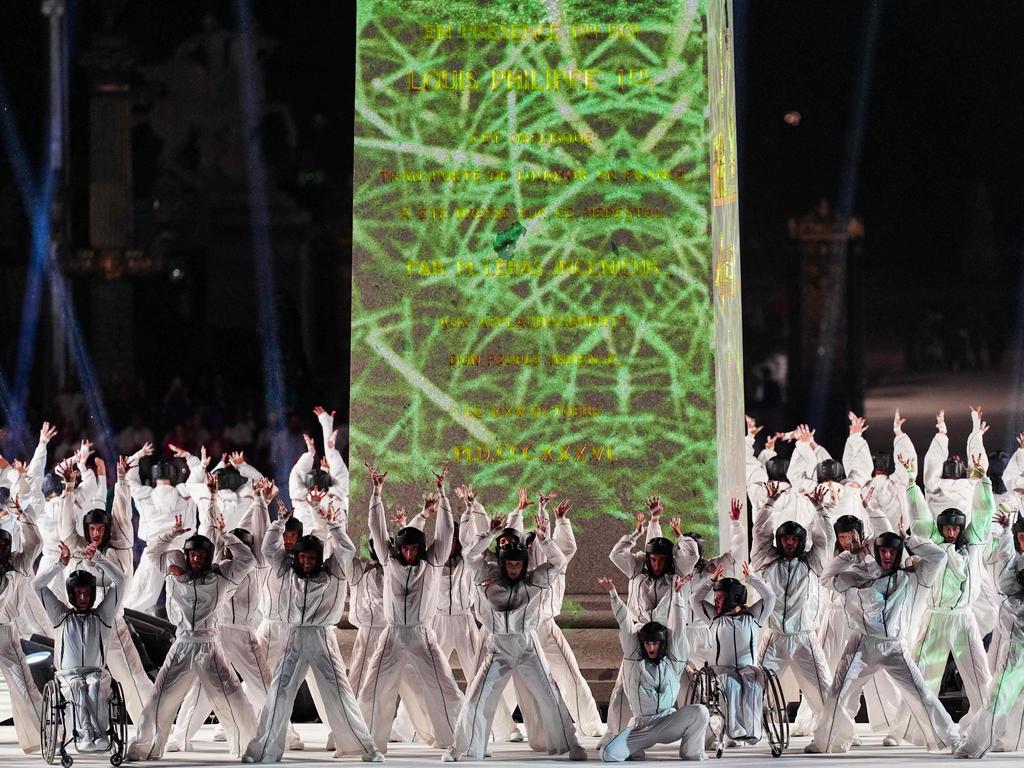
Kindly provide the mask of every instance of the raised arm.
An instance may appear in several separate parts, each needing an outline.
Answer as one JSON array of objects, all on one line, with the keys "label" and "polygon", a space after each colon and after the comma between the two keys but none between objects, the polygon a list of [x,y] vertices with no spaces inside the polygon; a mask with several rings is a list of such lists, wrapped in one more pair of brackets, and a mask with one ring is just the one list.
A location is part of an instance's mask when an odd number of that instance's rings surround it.
[{"label": "raised arm", "polygon": [[57,627],[69,609],[65,603],[50,589],[49,585],[53,580],[62,574],[64,566],[69,562],[70,556],[67,547],[63,545],[62,550],[64,554],[64,563],[56,559],[51,561],[49,567],[43,568],[38,572],[32,581],[32,587],[38,594],[43,607],[53,627]]},{"label": "raised arm", "polygon": [[685,631],[688,612],[684,597],[683,585],[690,579],[677,577],[674,582],[673,587],[674,591],[670,603],[667,628],[669,636],[667,653],[672,658],[683,662],[687,659],[689,651],[688,639]]},{"label": "raised arm", "polygon": [[923,470],[923,477],[925,490],[930,493],[934,492],[938,487],[938,483],[941,478],[942,465],[948,457],[948,439],[944,417],[944,411],[940,411],[937,415],[936,427],[937,431],[925,456]]},{"label": "raised arm", "polygon": [[610,579],[602,578],[598,581],[608,592],[611,604],[611,609],[618,628],[618,637],[624,658],[631,656],[638,650],[637,645],[638,643],[634,628],[635,622],[626,605],[622,601]]},{"label": "raised arm", "polygon": [[639,527],[634,533],[624,534],[613,547],[608,558],[618,569],[630,579],[634,578],[643,569],[642,555],[633,554],[633,550],[643,532],[643,528]]},{"label": "raised arm", "polygon": [[291,558],[283,543],[283,535],[285,519],[280,517],[269,526],[261,547],[261,552],[264,562],[279,572],[285,570],[290,566]]},{"label": "raised arm", "polygon": [[781,491],[777,483],[768,483],[766,487],[766,498],[764,506],[755,511],[753,525],[751,553],[751,564],[755,570],[760,570],[766,567],[779,556],[774,544],[774,530],[773,526],[774,506],[780,497]]},{"label": "raised arm", "polygon": [[911,527],[916,536],[933,540],[940,537],[935,521],[918,486],[914,484],[907,487],[907,500],[912,522]]},{"label": "raised arm", "polygon": [[565,557],[567,563],[572,560],[577,551],[577,544],[573,530],[567,514],[571,507],[571,501],[564,500],[556,507],[554,528],[552,534],[552,539],[556,545]]},{"label": "raised arm", "polygon": [[775,594],[769,586],[758,576],[754,573],[750,573],[747,577],[748,582],[760,596],[760,599],[748,607],[748,610],[758,624],[763,624],[766,617],[770,615],[774,608],[776,600]]},{"label": "raised arm", "polygon": [[1024,555],[1016,555],[1008,560],[1005,566],[998,576],[997,583],[997,587],[1001,593],[1010,597],[1019,595],[1024,589],[1017,577],[1018,570],[1024,569]]},{"label": "raised arm", "polygon": [[112,526],[110,541],[110,546],[116,549],[124,549],[129,550],[134,547],[134,531],[132,523],[132,516],[130,490],[127,480],[127,466],[123,458],[118,462],[117,481],[114,486],[114,490],[111,510]]},{"label": "raised arm", "polygon": [[390,555],[387,521],[387,512],[382,497],[382,487],[388,472],[381,473],[373,465],[366,465],[370,472],[371,486],[371,495],[369,503],[368,520],[373,546],[380,563],[386,563]]},{"label": "raised arm", "polygon": [[107,577],[110,583],[110,587],[106,592],[103,599],[95,610],[108,625],[112,623],[122,602],[125,595],[125,575],[115,561],[98,550],[94,550],[91,559]]},{"label": "raised arm", "polygon": [[333,545],[331,555],[329,559],[329,568],[332,574],[337,578],[347,579],[353,582],[356,547],[347,533],[344,525],[339,522],[335,522],[329,526],[328,531]]},{"label": "raised arm", "polygon": [[915,556],[920,558],[915,568],[914,574],[921,585],[930,588],[934,583],[946,558],[946,553],[943,548],[933,541],[919,536],[913,531],[907,540],[907,548],[913,551]]},{"label": "raised arm", "polygon": [[691,598],[691,607],[695,615],[701,616],[710,621],[717,617],[716,615],[714,603],[707,601],[707,597],[712,590],[713,585],[713,581],[710,575],[704,575],[692,589]]},{"label": "raised arm", "polygon": [[450,556],[454,535],[454,522],[450,502],[446,494],[444,483],[447,473],[447,467],[435,476],[438,498],[438,512],[435,524],[434,539],[427,552],[427,556],[430,562],[437,566],[444,565]]},{"label": "raised arm", "polygon": [[254,566],[256,561],[251,549],[230,532],[226,531],[221,533],[221,544],[229,549],[232,555],[231,559],[221,561],[219,565],[222,576],[233,584],[239,584]]},{"label": "raised arm", "polygon": [[289,496],[294,504],[296,500],[304,499],[307,491],[305,483],[306,475],[312,470],[315,460],[315,454],[312,441],[308,435],[304,435],[307,445],[307,451],[299,457],[289,474]]},{"label": "raised arm", "polygon": [[842,461],[847,477],[861,485],[866,484],[872,475],[874,467],[869,446],[863,437],[863,433],[867,428],[865,420],[851,411],[848,415],[850,422],[850,430],[844,449]]},{"label": "raised arm", "polygon": [[972,502],[972,516],[966,531],[966,537],[969,543],[979,545],[986,545],[991,540],[993,520],[996,514],[996,507],[992,491],[992,483],[990,478],[983,474],[984,470],[979,462],[972,470],[972,477],[977,480],[975,484]]}]

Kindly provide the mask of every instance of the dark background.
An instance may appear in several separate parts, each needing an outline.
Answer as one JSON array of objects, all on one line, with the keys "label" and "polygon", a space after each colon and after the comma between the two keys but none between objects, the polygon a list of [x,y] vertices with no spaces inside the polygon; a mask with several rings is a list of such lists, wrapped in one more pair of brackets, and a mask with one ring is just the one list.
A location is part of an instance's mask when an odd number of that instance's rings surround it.
[{"label": "dark background", "polygon": [[[121,433],[133,418],[152,429],[154,440],[246,448],[277,469],[302,449],[300,431],[311,426],[314,403],[344,412],[347,398],[354,6],[336,2],[77,1],[68,5],[70,56],[69,169],[62,263],[113,435],[123,434],[123,451],[139,433]],[[943,4],[735,0],[747,409],[781,430],[819,414],[824,433],[836,440],[847,408],[863,409],[874,387],[910,374],[909,400],[947,372],[972,371],[983,377],[1018,365],[1021,281],[1024,161],[1024,71],[1018,58],[1024,6],[1002,3]],[[94,409],[74,394],[81,376],[71,376],[60,401],[62,382],[49,351],[53,319],[47,292],[40,305],[40,325],[23,412],[14,385],[32,233],[10,156],[16,134],[34,174],[44,158],[48,97],[48,26],[38,3],[15,0],[0,7],[0,70],[5,159],[0,165],[0,367],[7,383],[5,455],[25,453],[42,418],[57,422],[68,445],[85,433],[98,440]],[[121,83],[130,95],[133,231],[126,248],[151,258],[141,275],[116,278],[75,255],[90,248],[90,100],[112,46],[119,53]],[[274,41],[258,49],[265,96],[258,123],[274,272],[269,302],[261,297],[251,254],[249,178],[242,163],[247,134],[231,89],[240,8],[250,9],[257,33]],[[789,237],[788,222],[816,208],[824,197],[840,222],[852,214],[863,224],[864,237],[847,249],[844,279],[825,272],[824,302],[838,301],[841,323],[822,332],[813,309],[799,303],[804,255]],[[268,302],[276,312],[284,378],[280,416],[268,417],[261,353]],[[815,377],[791,364],[800,343],[838,350],[831,374]],[[26,435],[12,429],[10,409],[25,415]],[[169,155],[168,130],[183,138]],[[220,90],[204,90],[218,76]]]}]

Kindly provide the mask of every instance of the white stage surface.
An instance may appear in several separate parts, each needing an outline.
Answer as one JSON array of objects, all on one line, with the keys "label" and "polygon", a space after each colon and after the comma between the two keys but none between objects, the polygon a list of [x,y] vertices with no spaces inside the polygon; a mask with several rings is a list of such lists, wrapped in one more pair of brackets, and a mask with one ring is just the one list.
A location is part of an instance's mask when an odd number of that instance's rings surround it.
[{"label": "white stage surface", "polygon": [[[779,759],[772,759],[766,745],[725,750],[721,763],[727,767],[773,768],[787,764],[808,768],[857,765],[869,768],[884,763],[924,768],[943,765],[951,768],[953,758],[947,753],[930,754],[913,747],[882,748],[880,737],[862,731],[864,745],[843,756],[804,755],[801,750],[809,740],[806,736],[793,738],[789,750]],[[214,726],[206,725],[200,732],[191,752],[166,754],[162,760],[138,765],[156,765],[178,768],[208,766],[212,764],[240,764],[237,759],[228,758],[223,743],[212,742]],[[298,729],[308,749],[300,752],[286,752],[282,764],[297,766],[362,765],[358,758],[333,759],[325,749],[327,727],[319,724],[297,724]],[[571,765],[568,759],[534,755],[525,744],[498,744],[493,747],[492,757],[485,761],[464,760],[461,764],[499,764],[509,766]],[[386,762],[404,766],[440,765],[440,751],[418,744],[390,744]],[[18,747],[13,727],[0,727],[0,766],[45,766],[39,755],[25,756]],[[647,763],[680,762],[675,748],[667,747],[647,751]],[[1019,754],[991,754],[984,759],[986,765],[1024,765],[1024,755]],[[79,756],[72,752],[75,766],[109,766],[108,756],[99,754]],[[582,743],[590,755],[590,763],[600,763],[595,738],[583,738]],[[957,765],[969,765],[970,761],[957,761]]]}]

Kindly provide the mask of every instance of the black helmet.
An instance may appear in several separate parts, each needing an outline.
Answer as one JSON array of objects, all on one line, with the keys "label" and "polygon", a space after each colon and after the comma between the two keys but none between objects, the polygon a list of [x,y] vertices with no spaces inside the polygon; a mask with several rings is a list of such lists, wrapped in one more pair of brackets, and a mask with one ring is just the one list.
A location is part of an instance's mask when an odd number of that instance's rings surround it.
[{"label": "black helmet", "polygon": [[527,573],[526,565],[529,559],[529,549],[525,544],[518,542],[514,542],[500,548],[498,552],[498,556],[499,562],[502,568],[502,572],[505,577],[509,578],[504,568],[506,562],[522,562],[524,567],[516,581],[522,580],[526,577]]},{"label": "black helmet", "polygon": [[306,474],[305,481],[305,487],[310,491],[317,489],[325,492],[329,491],[332,486],[332,482],[330,473],[320,468],[315,468]]},{"label": "black helmet", "polygon": [[301,537],[304,531],[304,527],[302,521],[293,516],[289,516],[286,520],[284,526],[284,532],[294,533]]},{"label": "black helmet", "polygon": [[88,528],[90,524],[103,524],[105,527],[105,533],[100,545],[100,549],[104,549],[109,545],[113,521],[111,516],[104,508],[95,508],[84,514],[83,519],[83,532],[86,538],[89,539],[89,532]]},{"label": "black helmet", "polygon": [[656,658],[651,660],[656,664],[667,654],[668,636],[668,631],[666,626],[658,622],[652,621],[640,627],[637,631],[637,637],[640,644],[641,655],[645,660],[649,659],[644,648],[644,643],[651,642],[660,642],[659,652]]},{"label": "black helmet", "polygon": [[988,454],[989,464],[987,472],[987,476],[991,479],[992,485],[992,490],[994,494],[1003,494],[1007,493],[1007,489],[1003,480],[1003,474],[1007,467],[1009,460],[1009,456],[1004,450],[993,451]]},{"label": "black helmet", "polygon": [[11,533],[5,529],[0,529],[0,566],[4,566],[8,564],[11,552],[12,544],[13,542]]},{"label": "black helmet", "polygon": [[1024,568],[1016,569],[1016,579],[1019,585],[1024,586]]},{"label": "black helmet", "polygon": [[905,547],[904,539],[896,533],[891,531],[886,531],[875,537],[873,549],[876,562],[880,565],[881,561],[879,554],[880,548],[888,548],[897,550],[897,554],[890,572],[894,572],[900,568]]},{"label": "black helmet", "polygon": [[507,527],[501,531],[496,540],[498,543],[498,549],[502,546],[500,543],[502,539],[508,538],[512,542],[520,542],[521,540],[519,531],[515,528]]},{"label": "black helmet", "polygon": [[[324,557],[324,545],[322,540],[313,535],[304,535],[297,541],[292,550],[292,563],[293,569],[297,575],[303,578],[317,575],[322,568]],[[317,559],[317,563],[313,570],[309,573],[305,572],[299,563],[298,555],[305,552],[310,552],[316,555]]]},{"label": "black helmet", "polygon": [[65,584],[67,594],[70,605],[75,608],[74,593],[75,588],[85,587],[90,589],[91,593],[91,597],[88,610],[91,610],[95,601],[96,595],[97,584],[95,576],[91,573],[81,570],[76,570],[67,577]]},{"label": "black helmet", "polygon": [[664,570],[661,575],[670,574],[674,570],[673,551],[673,544],[669,539],[662,537],[654,537],[647,541],[645,548],[645,564],[644,569],[648,576],[655,577],[651,565],[650,555],[654,554],[667,556]]},{"label": "black helmet", "polygon": [[[203,575],[211,570],[213,565],[214,549],[214,545],[212,541],[204,535],[196,534],[186,539],[183,546],[186,562],[186,568],[191,571],[193,576],[199,576]],[[192,571],[188,556],[192,550],[203,551],[206,555],[203,568],[198,571]]]},{"label": "black helmet", "polygon": [[218,489],[236,492],[246,484],[246,480],[235,466],[228,465],[217,470],[213,473],[216,477]]},{"label": "black helmet", "polygon": [[64,487],[63,480],[54,472],[49,472],[44,475],[41,488],[44,499],[49,499],[54,496],[58,496],[62,494]]},{"label": "black helmet", "polygon": [[4,486],[0,486],[0,507],[6,506],[10,501],[11,495],[10,488]]},{"label": "black helmet", "polygon": [[769,481],[776,482],[788,482],[788,472],[790,460],[777,455],[765,461],[765,468]]},{"label": "black helmet", "polygon": [[960,457],[954,457],[942,462],[941,479],[952,480],[957,480],[966,479],[967,475],[967,470],[966,466]]},{"label": "black helmet", "polygon": [[255,540],[251,532],[244,528],[239,527],[231,530],[230,534],[236,537],[241,542],[247,546],[250,550],[254,549]]},{"label": "black helmet", "polygon": [[818,484],[829,482],[843,483],[846,479],[846,474],[843,465],[840,461],[833,459],[828,459],[819,463],[816,468],[816,480]]},{"label": "black helmet", "polygon": [[796,551],[792,557],[800,557],[805,554],[807,535],[806,529],[801,525],[794,521],[786,521],[779,525],[775,532],[775,546],[781,556],[785,556],[781,541],[782,537],[787,536],[795,536],[798,540]]},{"label": "black helmet", "polygon": [[737,579],[729,577],[724,577],[715,582],[714,587],[714,591],[724,593],[724,602],[719,616],[729,613],[736,607],[745,605],[747,598],[747,588]]},{"label": "black helmet", "polygon": [[176,481],[177,475],[175,466],[169,462],[163,461],[157,461],[153,463],[150,472],[155,485],[156,480],[169,480],[172,484]]},{"label": "black helmet", "polygon": [[844,533],[857,532],[859,541],[864,541],[864,526],[862,521],[854,515],[842,515],[834,522],[833,527],[837,538],[836,547],[836,552],[840,549],[838,541],[839,534]]},{"label": "black helmet", "polygon": [[965,542],[965,533],[967,522],[966,515],[958,509],[950,507],[945,509],[936,516],[935,521],[941,535],[943,526],[959,526],[959,532],[955,540],[951,542],[947,541],[944,543],[954,543],[959,549]]},{"label": "black helmet", "polygon": [[[411,526],[407,526],[400,529],[396,534],[394,540],[394,549],[398,557],[404,565],[414,565],[425,554],[426,548],[426,538],[424,532],[417,528]],[[418,545],[419,549],[416,561],[411,563],[405,561],[401,553],[402,546]]]},{"label": "black helmet", "polygon": [[1018,514],[1012,524],[1011,529],[1016,550],[1019,553],[1023,551],[1019,541],[1019,535],[1024,532],[1024,516]]},{"label": "black helmet", "polygon": [[875,475],[892,475],[895,471],[895,464],[893,456],[890,452],[880,452],[872,454],[873,469]]}]

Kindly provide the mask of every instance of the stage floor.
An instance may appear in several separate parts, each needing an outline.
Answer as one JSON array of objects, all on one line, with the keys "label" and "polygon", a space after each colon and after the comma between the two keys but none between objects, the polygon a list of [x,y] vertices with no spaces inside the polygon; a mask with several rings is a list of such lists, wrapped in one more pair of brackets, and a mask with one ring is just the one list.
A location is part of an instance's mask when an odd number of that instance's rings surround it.
[{"label": "stage floor", "polygon": [[[798,761],[800,768],[855,765],[867,767],[883,762],[925,768],[942,765],[949,766],[952,759],[948,753],[930,754],[913,747],[882,748],[880,738],[865,732],[862,736],[864,745],[843,756],[804,755],[802,749],[809,739],[805,737],[793,738],[790,749],[779,759],[772,759],[766,745],[726,750],[721,762],[734,766],[751,766],[755,768],[770,768]],[[163,760],[149,764],[178,768],[208,766],[212,764],[239,764],[237,760],[227,757],[223,743],[212,742],[213,726],[204,726],[193,746],[194,752],[166,754]],[[313,766],[338,765],[342,763],[361,764],[358,759],[335,760],[323,749],[327,734],[326,726],[318,724],[298,724],[298,729],[308,748],[303,752],[286,752],[283,764]],[[500,763],[505,766],[570,764],[567,759],[536,756],[524,744],[501,744],[494,747],[492,757],[486,763]],[[406,766],[436,765],[440,763],[440,752],[418,744],[390,744],[386,761]],[[25,756],[18,747],[13,727],[0,727],[0,766],[38,766],[44,764],[39,755]],[[674,748],[668,746],[647,751],[647,762],[661,762],[679,759]],[[110,766],[105,754],[80,756],[73,753],[76,766]],[[994,754],[985,758],[988,764],[1021,765],[1023,757],[1019,754]],[[585,738],[582,743],[587,748],[593,762],[599,762],[595,738]],[[475,761],[466,760],[462,762],[480,764]]]}]

